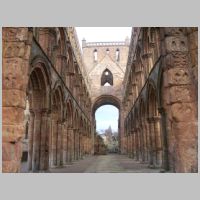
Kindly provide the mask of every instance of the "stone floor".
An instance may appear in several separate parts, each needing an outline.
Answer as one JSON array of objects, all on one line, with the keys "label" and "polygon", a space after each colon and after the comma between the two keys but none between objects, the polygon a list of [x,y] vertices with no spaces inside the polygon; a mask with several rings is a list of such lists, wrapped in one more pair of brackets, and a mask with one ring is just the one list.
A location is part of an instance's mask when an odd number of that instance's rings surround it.
[{"label": "stone floor", "polygon": [[68,165],[62,168],[58,168],[50,169],[49,172],[52,173],[159,173],[159,169],[149,169],[146,164],[142,164],[138,162],[131,159],[124,155],[112,154],[107,154],[109,155],[91,156],[87,157],[82,160],[76,161],[72,163],[74,164]]}]

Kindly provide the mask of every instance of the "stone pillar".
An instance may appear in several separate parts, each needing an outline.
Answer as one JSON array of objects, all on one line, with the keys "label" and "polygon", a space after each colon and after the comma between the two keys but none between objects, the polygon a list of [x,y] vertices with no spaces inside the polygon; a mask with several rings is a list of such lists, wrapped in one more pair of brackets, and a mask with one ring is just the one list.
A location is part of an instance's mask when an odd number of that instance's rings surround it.
[{"label": "stone pillar", "polygon": [[142,124],[140,124],[140,134],[141,148],[140,147],[141,153],[141,162],[144,163],[145,161],[145,147],[144,136],[144,132]]},{"label": "stone pillar", "polygon": [[71,136],[72,135],[71,132],[73,131],[71,127],[70,129],[68,126],[67,131],[67,163],[70,164],[71,164],[72,160],[72,148],[71,141],[72,143]]},{"label": "stone pillar", "polygon": [[154,122],[152,118],[148,118],[149,128],[149,150],[150,152],[149,165],[150,168],[154,168],[155,167],[154,164],[154,142],[156,141],[153,141],[155,137],[154,136]]},{"label": "stone pillar", "polygon": [[60,166],[61,162],[61,144],[62,130],[62,122],[60,121],[58,121],[58,128],[57,137],[56,152],[56,165],[59,166]]},{"label": "stone pillar", "polygon": [[133,158],[133,135],[131,130],[130,132],[130,147],[131,151],[130,154],[130,158]]},{"label": "stone pillar", "polygon": [[146,141],[147,145],[146,143],[147,147],[147,161],[151,160],[150,159],[150,148],[151,150],[150,140],[149,127],[149,123],[148,125],[146,118],[144,122],[146,133]]},{"label": "stone pillar", "polygon": [[63,166],[65,162],[64,153],[65,150],[64,143],[65,138],[64,140],[65,128],[65,124],[63,120],[61,123],[61,127],[60,142],[60,166]]},{"label": "stone pillar", "polygon": [[34,118],[35,116],[33,111],[30,111],[30,120],[28,130],[28,170],[30,171],[32,170],[32,166],[33,152],[33,143],[34,139],[33,141],[34,127]]},{"label": "stone pillar", "polygon": [[62,147],[63,151],[62,158],[63,165],[66,165],[67,163],[67,152],[68,154],[67,143],[68,140],[67,135],[67,124],[66,120],[63,124],[63,132],[62,143]]},{"label": "stone pillar", "polygon": [[78,160],[79,158],[79,134],[78,129],[73,130],[75,131],[74,137],[75,141],[75,160]]},{"label": "stone pillar", "polygon": [[143,162],[146,162],[147,160],[148,155],[147,154],[147,134],[145,125],[144,118],[142,118],[142,124],[141,124],[143,136],[143,144],[144,142],[143,147],[144,149]]},{"label": "stone pillar", "polygon": [[83,136],[81,132],[80,133],[79,137],[80,141],[80,159],[83,159]]},{"label": "stone pillar", "polygon": [[135,128],[135,144],[136,150],[135,154],[136,152],[136,157],[135,157],[137,162],[138,160],[139,162],[139,143],[138,130],[139,129]]},{"label": "stone pillar", "polygon": [[197,149],[198,145],[197,116],[197,110],[196,93],[193,79],[191,69],[191,63],[188,56],[188,41],[187,34],[185,28],[173,28],[164,28],[163,47],[163,52],[164,56],[163,61],[163,78],[162,99],[164,99],[163,107],[168,114],[167,125],[167,131],[170,132],[170,135],[174,135],[174,141],[168,136],[169,142],[169,154],[170,166],[173,166],[175,172],[198,172],[198,151]]},{"label": "stone pillar", "polygon": [[52,126],[51,131],[51,146],[50,161],[50,166],[55,167],[57,164],[57,140],[58,128],[57,115],[54,113],[52,113],[51,118],[51,128]]},{"label": "stone pillar", "polygon": [[40,162],[40,143],[41,131],[40,127],[41,129],[41,122],[42,112],[39,110],[35,110],[37,111],[34,111],[35,116],[34,125],[33,143],[33,151],[32,168],[33,172],[37,172],[39,170]]},{"label": "stone pillar", "polygon": [[126,144],[127,150],[127,154],[129,157],[129,146],[128,133],[126,136],[126,140],[127,146]]},{"label": "stone pillar", "polygon": [[26,102],[26,92],[28,80],[29,59],[32,41],[32,33],[31,29],[27,28],[3,27],[2,30],[2,98],[2,162],[2,172],[19,172],[21,163],[22,151],[22,139],[25,132],[24,119],[24,113]]},{"label": "stone pillar", "polygon": [[49,134],[48,125],[48,111],[45,110],[41,112],[41,128],[39,146],[40,144],[40,164],[39,169],[41,170],[45,170],[46,164],[46,162],[45,164],[47,158],[49,157],[48,152],[47,146]]},{"label": "stone pillar", "polygon": [[161,167],[162,163],[162,145],[161,136],[160,121],[160,116],[155,116],[153,117],[154,121],[154,129],[155,133],[156,149],[156,165],[159,167]]},{"label": "stone pillar", "polygon": [[136,130],[134,127],[133,132],[134,132],[133,135],[133,156],[136,161],[136,151],[137,153],[136,147],[137,149],[136,144]]},{"label": "stone pillar", "polygon": [[134,135],[134,130],[133,128],[131,132],[132,134],[132,156],[133,160],[135,157],[135,153],[134,155],[135,149],[134,143],[135,143],[134,139],[135,133]]},{"label": "stone pillar", "polygon": [[166,122],[166,114],[164,108],[162,108],[162,107],[158,109],[161,116],[161,121],[162,129],[161,127],[162,133],[162,141],[163,147],[162,162],[161,172],[164,172],[169,170],[169,166],[168,153],[168,141],[167,137]]}]

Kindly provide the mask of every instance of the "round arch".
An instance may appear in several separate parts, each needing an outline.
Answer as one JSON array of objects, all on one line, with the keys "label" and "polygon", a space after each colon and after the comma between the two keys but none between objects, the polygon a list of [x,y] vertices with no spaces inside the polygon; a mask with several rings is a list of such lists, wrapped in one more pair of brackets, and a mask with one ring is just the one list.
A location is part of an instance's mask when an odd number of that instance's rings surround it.
[{"label": "round arch", "polygon": [[95,99],[95,100],[92,107],[92,115],[94,118],[96,110],[100,107],[104,105],[112,105],[118,108],[120,112],[120,100],[118,98],[111,95],[103,95],[99,97]]}]

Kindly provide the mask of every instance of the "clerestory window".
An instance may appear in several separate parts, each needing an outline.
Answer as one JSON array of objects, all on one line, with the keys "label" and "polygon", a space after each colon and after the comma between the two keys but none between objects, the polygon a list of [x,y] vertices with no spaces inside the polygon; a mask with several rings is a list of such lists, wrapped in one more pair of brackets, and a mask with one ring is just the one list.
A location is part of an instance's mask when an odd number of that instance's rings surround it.
[{"label": "clerestory window", "polygon": [[119,61],[120,59],[120,52],[118,48],[116,51],[116,61]]},{"label": "clerestory window", "polygon": [[93,52],[94,60],[96,63],[97,61],[97,50],[96,48]]}]

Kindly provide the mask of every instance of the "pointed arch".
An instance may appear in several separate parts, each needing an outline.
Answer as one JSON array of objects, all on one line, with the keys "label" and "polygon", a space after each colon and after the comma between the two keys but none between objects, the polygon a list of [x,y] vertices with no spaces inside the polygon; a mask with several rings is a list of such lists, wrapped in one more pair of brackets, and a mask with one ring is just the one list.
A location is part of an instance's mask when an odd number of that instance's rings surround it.
[{"label": "pointed arch", "polygon": [[106,68],[103,72],[101,78],[101,86],[103,86],[107,83],[109,83],[112,87],[113,85],[113,75],[110,70]]},{"label": "pointed arch", "polygon": [[68,127],[72,127],[73,121],[73,107],[72,100],[70,98],[67,100],[67,104],[66,108],[67,106],[66,114],[66,118],[68,126]]}]

